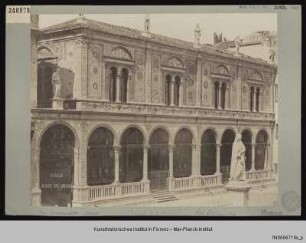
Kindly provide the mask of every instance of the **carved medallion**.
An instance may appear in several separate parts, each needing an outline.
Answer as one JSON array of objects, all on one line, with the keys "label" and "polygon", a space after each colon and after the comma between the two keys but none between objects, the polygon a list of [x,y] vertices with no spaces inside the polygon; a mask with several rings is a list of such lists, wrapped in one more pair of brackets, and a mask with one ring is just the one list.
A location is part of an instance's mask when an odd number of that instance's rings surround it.
[{"label": "carved medallion", "polygon": [[96,74],[98,71],[96,67],[94,67],[93,70],[94,73]]},{"label": "carved medallion", "polygon": [[93,83],[93,89],[97,89],[98,87],[97,83]]},{"label": "carved medallion", "polygon": [[207,100],[207,95],[204,95],[204,99]]},{"label": "carved medallion", "polygon": [[93,52],[93,55],[96,59],[98,56],[97,52]]},{"label": "carved medallion", "polygon": [[137,72],[137,80],[142,81],[143,77],[143,73],[141,72]]},{"label": "carved medallion", "polygon": [[158,60],[154,60],[153,65],[154,68],[158,69],[159,67],[159,61]]},{"label": "carved medallion", "polygon": [[207,89],[208,87],[208,82],[206,80],[204,83],[204,88]]},{"label": "carved medallion", "polygon": [[189,87],[192,87],[194,85],[194,81],[191,79],[189,79],[188,83]]},{"label": "carved medallion", "polygon": [[204,71],[204,76],[207,76],[208,75],[208,71],[206,67]]}]

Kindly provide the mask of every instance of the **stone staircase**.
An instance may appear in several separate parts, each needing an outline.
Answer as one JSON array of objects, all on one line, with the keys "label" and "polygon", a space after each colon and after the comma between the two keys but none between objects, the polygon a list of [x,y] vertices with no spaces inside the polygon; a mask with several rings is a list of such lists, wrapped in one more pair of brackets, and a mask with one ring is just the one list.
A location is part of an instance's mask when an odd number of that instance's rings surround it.
[{"label": "stone staircase", "polygon": [[161,190],[156,190],[152,191],[152,195],[155,200],[160,203],[163,202],[165,202],[177,200],[179,199],[171,192],[167,189],[159,189]]}]

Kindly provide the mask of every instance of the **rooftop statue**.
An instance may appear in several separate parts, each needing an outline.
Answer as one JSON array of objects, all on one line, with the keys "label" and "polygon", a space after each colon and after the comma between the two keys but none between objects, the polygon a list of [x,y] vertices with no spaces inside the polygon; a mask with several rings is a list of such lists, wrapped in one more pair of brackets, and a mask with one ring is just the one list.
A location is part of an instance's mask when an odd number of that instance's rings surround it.
[{"label": "rooftop statue", "polygon": [[239,52],[240,47],[242,42],[242,40],[238,35],[235,39],[235,42],[236,52]]},{"label": "rooftop statue", "polygon": [[194,33],[195,35],[195,41],[198,45],[200,43],[201,31],[200,25],[199,22],[196,26]]},{"label": "rooftop statue", "polygon": [[145,21],[145,32],[150,32],[150,19],[149,15],[147,15]]}]

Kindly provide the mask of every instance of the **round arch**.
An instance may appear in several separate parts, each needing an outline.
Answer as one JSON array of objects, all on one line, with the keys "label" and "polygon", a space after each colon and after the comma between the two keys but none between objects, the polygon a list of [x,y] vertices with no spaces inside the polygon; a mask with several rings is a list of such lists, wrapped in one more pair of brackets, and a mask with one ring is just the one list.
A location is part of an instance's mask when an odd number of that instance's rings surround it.
[{"label": "round arch", "polygon": [[114,128],[113,130],[113,127],[107,124],[98,124],[94,126],[89,130],[87,137],[87,144],[88,142],[90,137],[95,130],[99,128],[105,128],[111,131],[114,137],[114,146],[118,146],[119,144],[119,139],[117,134],[115,130]]},{"label": "round arch", "polygon": [[169,134],[166,129],[161,128],[157,128],[151,133],[149,141],[148,162],[148,177],[150,180],[150,186],[151,190],[162,189],[166,189],[167,183],[167,179],[169,171]]},{"label": "round arch", "polygon": [[148,134],[148,138],[151,138],[152,134],[158,129],[162,129],[166,131],[169,137],[169,144],[172,144],[173,142],[173,136],[170,130],[167,126],[162,125],[158,125],[153,128],[151,130]]},{"label": "round arch", "polygon": [[222,144],[220,152],[220,168],[222,175],[222,181],[223,183],[227,183],[229,179],[230,171],[231,160],[232,150],[232,145],[234,141],[236,135],[236,131],[233,129],[229,128],[225,130],[224,131],[222,135],[221,141],[221,145]]},{"label": "round arch", "polygon": [[93,131],[89,137],[87,147],[87,182],[89,186],[96,185],[104,185],[111,184],[114,180],[114,135],[112,131],[107,128],[103,127],[98,127]]},{"label": "round arch", "polygon": [[216,150],[217,136],[215,130],[211,129],[206,129],[202,136],[201,141],[201,174],[204,175],[213,175],[216,171]]},{"label": "round arch", "polygon": [[241,134],[242,136],[242,141],[245,146],[246,149],[245,154],[246,159],[245,160],[245,170],[248,171],[251,169],[252,165],[252,142],[253,138],[250,129],[244,129]]},{"label": "round arch", "polygon": [[55,125],[62,125],[66,126],[71,130],[74,135],[75,143],[75,147],[78,148],[80,147],[80,142],[78,134],[73,126],[73,125],[66,121],[60,120],[56,120],[58,121],[53,121],[46,125],[40,134],[38,134],[37,145],[40,146],[42,138],[45,132],[51,127]]},{"label": "round arch", "polygon": [[212,130],[215,136],[216,142],[217,143],[221,142],[220,141],[219,137],[219,133],[217,129],[215,127],[209,126],[210,127],[206,127],[203,131],[201,135],[201,139],[202,138],[205,132],[209,130]]},{"label": "round arch", "polygon": [[174,143],[175,141],[175,140],[177,136],[177,135],[181,130],[185,129],[189,131],[191,133],[192,137],[192,144],[196,144],[197,140],[196,142],[196,135],[194,131],[190,126],[183,125],[181,126],[175,131],[174,136]]},{"label": "round arch", "polygon": [[144,136],[142,132],[139,128],[134,126],[131,126],[123,131],[120,141],[121,147],[120,165],[119,174],[119,179],[121,183],[136,182],[140,181],[143,177],[143,146],[145,141]]},{"label": "round arch", "polygon": [[147,145],[149,140],[146,132],[141,126],[137,124],[131,124],[129,125],[122,130],[118,137],[119,138],[118,140],[121,144],[122,138],[123,136],[126,131],[131,128],[135,128],[139,130],[142,133],[144,141],[143,140],[143,144]]},{"label": "round arch", "polygon": [[74,149],[76,144],[75,140],[75,136],[72,130],[68,126],[58,123],[49,124],[42,134],[39,145],[40,146],[39,163],[40,176],[41,202],[42,206],[71,206],[73,197],[72,184],[73,186]]},{"label": "round arch", "polygon": [[262,129],[257,133],[256,138],[255,157],[255,169],[258,170],[263,170],[265,167],[266,157],[267,155],[266,150],[268,143],[268,133],[263,129]]},{"label": "round arch", "polygon": [[192,151],[193,137],[194,137],[192,133],[188,128],[184,127],[177,131],[174,142],[175,144],[173,155],[174,160],[173,171],[173,176],[177,178],[183,177],[187,177],[191,175],[192,161]]}]

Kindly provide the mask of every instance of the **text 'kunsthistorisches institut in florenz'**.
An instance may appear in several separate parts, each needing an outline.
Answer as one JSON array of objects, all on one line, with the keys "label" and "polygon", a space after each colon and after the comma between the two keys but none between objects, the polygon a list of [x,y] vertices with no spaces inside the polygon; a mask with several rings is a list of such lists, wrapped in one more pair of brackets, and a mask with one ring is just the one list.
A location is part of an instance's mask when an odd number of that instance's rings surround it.
[{"label": "text 'kunsthistorisches institut in florenz'", "polygon": [[31,165],[32,174],[31,195],[33,205],[52,206],[87,205],[101,203],[111,200],[150,200],[157,191],[165,191],[175,197],[187,193],[200,193],[208,189],[222,191],[229,178],[232,145],[236,133],[240,133],[246,148],[246,180],[251,185],[275,183],[277,170],[273,157],[275,126],[274,86],[278,67],[270,62],[248,56],[239,51],[241,41],[237,38],[234,50],[222,50],[200,43],[201,30],[199,25],[195,26],[193,43],[150,33],[150,19],[146,18],[144,31],[117,26],[87,19],[82,16],[73,20],[39,30],[37,26],[38,16],[32,15],[32,61],[31,112],[32,116],[31,133],[32,152]]}]

